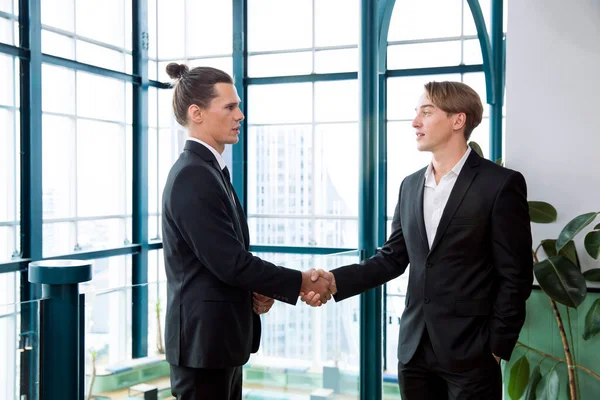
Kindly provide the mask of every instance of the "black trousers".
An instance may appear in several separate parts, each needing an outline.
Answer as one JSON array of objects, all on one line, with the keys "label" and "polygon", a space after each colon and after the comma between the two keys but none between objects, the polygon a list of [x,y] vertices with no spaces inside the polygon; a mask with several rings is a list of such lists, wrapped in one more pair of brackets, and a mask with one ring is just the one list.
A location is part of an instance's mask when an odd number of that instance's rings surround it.
[{"label": "black trousers", "polygon": [[179,400],[242,400],[242,366],[222,369],[201,369],[170,365],[170,371],[171,391],[173,396]]},{"label": "black trousers", "polygon": [[403,400],[501,400],[502,394],[502,380],[500,367],[491,353],[482,357],[482,361],[473,365],[471,369],[459,372],[452,372],[444,369],[439,365],[427,333],[425,331],[414,357],[406,364],[399,362],[398,369],[398,379]]}]

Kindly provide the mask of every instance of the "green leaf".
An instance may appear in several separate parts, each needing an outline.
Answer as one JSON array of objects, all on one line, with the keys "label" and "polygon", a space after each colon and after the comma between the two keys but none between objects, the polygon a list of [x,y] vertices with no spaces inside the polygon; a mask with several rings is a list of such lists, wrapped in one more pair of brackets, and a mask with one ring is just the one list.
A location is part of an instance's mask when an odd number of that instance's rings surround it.
[{"label": "green leaf", "polygon": [[558,253],[562,247],[566,245],[566,243],[574,238],[579,232],[593,221],[599,213],[597,212],[593,212],[580,215],[572,220],[565,226],[561,232],[558,237],[556,247]]},{"label": "green leaf", "polygon": [[478,144],[477,142],[471,141],[470,140],[469,145],[479,156],[483,158],[484,157],[483,152],[481,148]]},{"label": "green leaf", "polygon": [[529,383],[527,386],[523,400],[536,400],[536,389],[538,385],[542,378],[539,365],[534,368],[529,379]]},{"label": "green leaf", "polygon": [[600,224],[597,224],[594,228],[594,230],[600,230]]},{"label": "green leaf", "polygon": [[529,374],[530,368],[529,363],[526,357],[522,356],[520,359],[515,362],[510,371],[510,379],[508,385],[508,394],[512,400],[516,400],[520,399],[524,392],[527,386],[529,379]]},{"label": "green leaf", "polygon": [[591,257],[597,260],[600,255],[600,230],[595,230],[588,233],[585,238],[584,243],[586,250]]},{"label": "green leaf", "polygon": [[[561,250],[559,254],[566,257],[575,265],[580,269],[581,269],[574,241],[570,240]],[[542,247],[544,251],[548,257],[555,256],[557,255],[556,250],[556,240],[546,239],[541,242]]]},{"label": "green leaf", "polygon": [[586,296],[587,290],[585,278],[578,268],[568,258],[559,255],[548,258],[538,263],[534,264],[534,272],[537,280],[542,289],[552,298],[556,301],[569,307],[576,308],[582,303]]},{"label": "green leaf", "polygon": [[498,158],[495,162],[497,165],[504,166],[503,161],[503,159],[502,158]]},{"label": "green leaf", "polygon": [[536,392],[536,400],[558,400],[559,390],[559,378],[557,373],[554,369],[542,378],[537,387]]},{"label": "green leaf", "polygon": [[585,326],[583,335],[583,339],[587,340],[593,337],[600,332],[600,299],[596,299],[588,311],[586,315],[585,322]]},{"label": "green leaf", "polygon": [[528,201],[529,208],[529,212],[531,221],[537,223],[550,223],[556,221],[557,217],[557,212],[555,208],[550,204],[545,202],[533,201]]},{"label": "green leaf", "polygon": [[592,269],[588,270],[583,273],[584,276],[587,281],[596,282],[600,282],[600,269],[596,268],[597,269]]}]

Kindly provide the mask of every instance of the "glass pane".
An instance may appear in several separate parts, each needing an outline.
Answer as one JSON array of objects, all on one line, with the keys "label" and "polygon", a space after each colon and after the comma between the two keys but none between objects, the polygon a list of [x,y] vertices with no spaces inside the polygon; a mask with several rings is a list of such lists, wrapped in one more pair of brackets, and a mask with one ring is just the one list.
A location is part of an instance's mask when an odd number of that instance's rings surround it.
[{"label": "glass pane", "polygon": [[251,214],[294,214],[301,215],[311,214],[313,210],[313,201],[312,190],[314,183],[314,151],[312,125],[289,125],[287,126],[266,126],[250,127],[248,137],[248,209]]},{"label": "glass pane", "polygon": [[475,40],[467,40],[463,42],[463,64],[469,65],[476,64],[483,64],[483,59],[480,45],[479,40],[473,39]]},{"label": "glass pane", "polygon": [[[333,215],[358,217],[358,200],[359,196],[358,185],[359,174],[358,123],[349,124],[329,124],[316,126],[314,162],[314,207],[316,215]],[[356,232],[339,231],[334,232],[337,241],[337,235],[346,235],[355,236]],[[355,246],[346,244],[345,247]]]},{"label": "glass pane", "polygon": [[77,180],[78,216],[89,216],[122,215],[126,212],[127,203],[126,194],[126,165],[125,132],[124,126],[111,123],[83,120],[77,120]]},{"label": "glass pane", "polygon": [[75,128],[75,120],[71,117],[56,116],[44,114],[42,119],[43,173],[43,219],[74,217],[76,212],[75,181],[77,172],[75,168],[77,156],[75,152],[76,147]]},{"label": "glass pane", "polygon": [[[49,26],[61,29],[68,32],[75,32],[75,23],[74,19],[75,15],[75,8],[74,0],[41,0],[41,20],[43,25]],[[85,8],[85,4],[79,5],[78,3],[78,8],[81,7]]]},{"label": "glass pane", "polygon": [[389,122],[387,128],[387,216],[392,217],[397,203],[400,185],[403,179],[407,176],[428,165],[431,158],[431,153],[427,152],[419,152],[416,147],[415,129],[412,126],[412,122]]},{"label": "glass pane", "polygon": [[75,223],[71,222],[63,222],[59,223],[43,223],[43,257],[49,257],[74,253],[76,246],[76,240]]},{"label": "glass pane", "polygon": [[102,219],[100,220],[85,220],[77,223],[77,233],[78,249],[85,251],[95,249],[103,249],[119,247],[123,246],[127,238],[131,238],[131,234],[127,230],[125,219]]},{"label": "glass pane", "polygon": [[484,155],[484,157],[489,159],[490,153],[490,129],[489,118],[483,118],[482,121],[478,127],[474,129],[469,140],[477,142],[480,146]]},{"label": "glass pane", "polygon": [[410,2],[396,2],[390,23],[388,41],[392,41],[449,37],[461,36],[461,26],[462,0],[421,0]]},{"label": "glass pane", "polygon": [[[18,190],[17,183],[18,185],[17,175],[19,159],[17,156],[17,133],[15,129],[15,112],[12,110],[0,108],[0,147],[0,188],[4,188],[4,193],[0,198],[0,222],[5,221],[14,221],[17,215],[17,205],[15,197]],[[4,259],[0,257],[0,260]]]},{"label": "glass pane", "polygon": [[419,68],[434,67],[452,65],[459,65],[461,61],[461,41],[453,41],[449,42],[444,42],[426,43],[388,46],[387,69],[402,69]]},{"label": "glass pane", "polygon": [[[127,108],[131,108],[133,104],[125,104],[125,86],[130,85],[122,81],[97,75],[94,75],[82,72],[78,72],[77,77],[77,106],[78,116],[83,117],[102,119],[104,120],[124,122],[126,118]],[[98,104],[102,104],[101,108]]]},{"label": "glass pane", "polygon": [[388,120],[413,120],[415,116],[415,108],[420,97],[424,91],[424,85],[431,81],[460,81],[460,74],[448,74],[446,75],[435,75],[389,78],[387,82],[387,116]]},{"label": "glass pane", "polygon": [[312,121],[312,83],[295,83],[293,84],[257,85],[248,86],[248,117],[249,124],[303,123]]},{"label": "glass pane", "polygon": [[16,44],[15,29],[17,24],[12,20],[0,17],[0,43],[6,43],[4,44],[14,45]]},{"label": "glass pane", "polygon": [[[346,0],[317,0],[315,3],[315,43],[316,47],[347,45],[352,44],[358,44],[360,16],[359,17],[360,6],[359,2],[355,0],[350,1]],[[334,24],[335,28],[331,29]]]},{"label": "glass pane", "polygon": [[312,1],[280,0],[249,0],[247,5],[248,17],[248,52],[308,48],[312,47],[312,32],[313,28],[312,17]]},{"label": "glass pane", "polygon": [[70,59],[74,59],[75,55],[74,44],[75,46],[75,40],[69,37],[56,33],[45,30],[42,30],[42,49],[43,53],[58,56],[64,58]]},{"label": "glass pane", "polygon": [[[157,41],[158,59],[176,59],[185,57],[185,23],[181,23],[185,15],[185,0],[157,0],[157,16],[158,24],[157,35],[149,39]],[[164,70],[159,69],[159,76],[163,76]]]},{"label": "glass pane", "polygon": [[[0,398],[7,399],[27,398],[33,400],[39,399],[39,362],[40,352],[39,339],[40,335],[39,328],[39,322],[40,300],[28,302],[16,303],[8,305],[0,305],[0,355],[0,375],[4,377],[0,382]],[[34,387],[21,386],[20,370],[22,369],[21,362],[25,355],[31,362],[29,368],[31,381],[34,382]],[[23,326],[23,333],[20,332]],[[25,394],[19,397],[21,393]]]},{"label": "glass pane", "polygon": [[[477,33],[473,17],[469,6],[467,0],[463,0],[463,12],[464,22],[463,35],[477,35]],[[491,0],[479,0],[479,2],[488,32],[490,31],[491,25]],[[507,7],[506,1],[504,5],[504,11]]]},{"label": "glass pane", "polygon": [[[250,397],[260,399],[290,398],[290,392],[297,394],[299,399],[308,398],[319,389],[330,398],[359,399],[359,392],[360,314],[359,295],[339,303],[331,303],[319,308],[311,308],[301,305],[290,307],[277,301],[267,315],[262,316],[262,335],[261,346],[258,352],[252,355],[244,370],[244,387],[251,388]],[[359,262],[356,252],[334,255],[309,257],[301,255],[291,255],[292,261],[286,261],[282,264],[289,269],[305,270],[314,267],[328,269]]]},{"label": "glass pane", "polygon": [[358,100],[358,85],[355,79],[350,81],[342,81],[320,82],[315,82],[315,122],[335,122],[358,121],[358,109],[359,105]]},{"label": "glass pane", "polygon": [[[126,41],[131,41],[132,31],[125,32],[125,27],[126,7],[131,8],[131,0],[77,0],[76,9],[76,18],[77,34],[92,39],[108,44],[122,48],[124,48]],[[110,29],[107,29],[107,21],[110,21]]]},{"label": "glass pane", "polygon": [[[185,18],[187,45],[186,53],[188,57],[229,54],[232,54],[233,34],[232,1],[192,0],[186,2]],[[207,16],[201,19],[201,24],[198,20],[198,16]]]},{"label": "glass pane", "polygon": [[358,71],[358,64],[359,60],[357,47],[350,49],[331,50],[321,51],[316,51],[314,54],[315,73],[353,72]]},{"label": "glass pane", "polygon": [[[148,32],[149,36],[148,49],[148,58],[156,60],[157,58],[157,0],[147,0],[148,14]],[[150,70],[150,79],[157,79],[152,77],[152,73]]]},{"label": "glass pane", "polygon": [[[7,261],[11,259],[16,249],[15,246],[16,243],[15,226],[17,222],[11,222],[10,223],[11,227],[6,225],[10,225],[6,223],[0,225],[0,262]],[[4,274],[0,274],[0,278],[1,276]],[[1,300],[0,304],[2,304]]]},{"label": "glass pane", "polygon": [[250,56],[248,60],[248,75],[252,77],[285,76],[310,74],[313,68],[312,63],[312,52],[298,52],[294,53],[273,54]]},{"label": "glass pane", "polygon": [[148,210],[149,214],[154,214],[158,213],[160,200],[159,196],[158,179],[158,160],[159,156],[158,151],[158,143],[157,130],[152,128],[149,129],[148,144]]},{"label": "glass pane", "polygon": [[131,57],[122,52],[117,51],[82,41],[77,41],[76,48],[77,46],[77,61],[105,68],[122,72],[126,72],[126,58],[130,61]]},{"label": "glass pane", "polygon": [[42,107],[44,112],[51,112],[75,115],[75,71],[66,68],[43,64],[42,67]]},{"label": "glass pane", "polygon": [[[13,0],[0,0],[0,11],[6,12],[7,13],[12,14]],[[19,6],[17,5],[16,5],[17,7]]]},{"label": "glass pane", "polygon": [[11,106],[15,106],[15,84],[14,57],[0,54],[0,86],[3,88],[0,92],[0,105]]},{"label": "glass pane", "polygon": [[[11,273],[0,273],[0,305],[12,304],[19,301],[19,273],[9,272]],[[2,315],[0,311],[0,319]]]},{"label": "glass pane", "polygon": [[315,246],[320,247],[339,247],[352,248],[357,246],[358,240],[358,222],[356,218],[343,219],[339,218],[321,218],[299,217],[294,218],[276,217],[262,217],[249,215],[248,219],[251,243],[257,245]]}]

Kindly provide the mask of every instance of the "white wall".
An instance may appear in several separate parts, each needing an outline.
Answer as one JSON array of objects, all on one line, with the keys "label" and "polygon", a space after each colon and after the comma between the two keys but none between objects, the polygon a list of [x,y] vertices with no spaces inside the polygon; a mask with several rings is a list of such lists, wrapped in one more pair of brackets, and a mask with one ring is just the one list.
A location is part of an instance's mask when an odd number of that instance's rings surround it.
[{"label": "white wall", "polygon": [[[596,0],[508,0],[507,54],[506,69],[506,122],[505,155],[506,165],[523,173],[528,183],[529,200],[547,201],[557,207],[559,218],[556,223],[548,225],[533,224],[534,245],[544,238],[556,238],[564,225],[574,217],[585,212],[600,211],[600,1]],[[600,264],[587,255],[581,243],[584,235],[579,233],[578,252],[585,270],[592,267],[599,268]],[[599,216],[593,225],[600,223]]]}]

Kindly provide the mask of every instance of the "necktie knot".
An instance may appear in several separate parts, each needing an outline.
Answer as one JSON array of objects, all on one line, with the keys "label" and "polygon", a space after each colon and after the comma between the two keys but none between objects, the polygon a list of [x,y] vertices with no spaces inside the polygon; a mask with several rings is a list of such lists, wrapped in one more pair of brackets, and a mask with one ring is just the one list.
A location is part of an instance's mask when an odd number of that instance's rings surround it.
[{"label": "necktie knot", "polygon": [[231,182],[231,176],[230,174],[227,166],[226,165],[224,169],[223,167],[222,173],[223,172],[228,182]]}]

